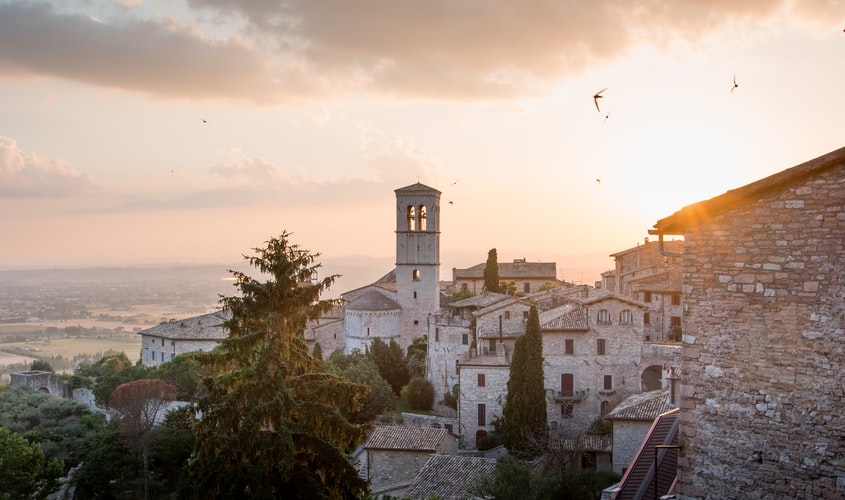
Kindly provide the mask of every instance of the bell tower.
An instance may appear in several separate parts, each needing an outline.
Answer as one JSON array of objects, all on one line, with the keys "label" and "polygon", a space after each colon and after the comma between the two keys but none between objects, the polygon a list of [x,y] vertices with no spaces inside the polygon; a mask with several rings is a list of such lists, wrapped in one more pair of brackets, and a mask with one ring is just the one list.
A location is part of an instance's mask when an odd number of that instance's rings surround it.
[{"label": "bell tower", "polygon": [[397,298],[402,310],[401,340],[400,344],[404,349],[416,338],[421,336],[427,332],[427,324],[430,314],[435,314],[440,310],[439,291],[439,276],[440,200],[441,192],[419,183],[395,190],[396,196],[396,276]]}]

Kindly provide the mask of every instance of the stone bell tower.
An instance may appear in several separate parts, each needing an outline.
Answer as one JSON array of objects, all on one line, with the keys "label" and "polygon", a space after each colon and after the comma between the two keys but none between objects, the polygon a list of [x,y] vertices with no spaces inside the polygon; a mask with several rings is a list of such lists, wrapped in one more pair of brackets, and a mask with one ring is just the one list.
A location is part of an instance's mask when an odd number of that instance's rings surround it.
[{"label": "stone bell tower", "polygon": [[396,277],[397,299],[402,311],[400,344],[404,349],[416,338],[426,333],[429,316],[439,311],[439,278],[440,200],[441,192],[419,183],[396,190]]}]

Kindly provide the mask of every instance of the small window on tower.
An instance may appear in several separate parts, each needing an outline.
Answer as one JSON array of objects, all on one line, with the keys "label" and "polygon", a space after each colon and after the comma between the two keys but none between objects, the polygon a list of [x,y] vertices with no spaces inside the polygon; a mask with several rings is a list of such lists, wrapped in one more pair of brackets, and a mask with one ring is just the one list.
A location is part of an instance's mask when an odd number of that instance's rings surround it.
[{"label": "small window on tower", "polygon": [[420,273],[418,269],[414,269],[412,272],[412,279],[415,281],[419,281],[420,279]]},{"label": "small window on tower", "polygon": [[406,229],[409,231],[413,231],[416,224],[417,216],[413,205],[409,205],[405,212],[406,222]]},{"label": "small window on tower", "polygon": [[427,227],[426,216],[426,205],[420,205],[418,209],[419,219],[418,229],[421,231],[426,231]]}]

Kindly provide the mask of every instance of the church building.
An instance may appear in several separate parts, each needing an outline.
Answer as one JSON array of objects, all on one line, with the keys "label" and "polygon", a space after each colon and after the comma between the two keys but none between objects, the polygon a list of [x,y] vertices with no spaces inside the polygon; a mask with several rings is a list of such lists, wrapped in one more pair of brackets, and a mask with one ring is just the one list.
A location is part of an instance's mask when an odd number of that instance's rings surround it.
[{"label": "church building", "polygon": [[305,334],[306,341],[311,345],[319,343],[323,352],[327,354],[337,349],[347,353],[357,349],[364,351],[376,337],[389,343],[392,338],[405,350],[415,339],[427,333],[429,318],[440,311],[441,295],[438,285],[440,277],[440,192],[419,182],[396,190],[396,255],[395,268],[374,283],[343,293],[343,306],[310,325]]}]

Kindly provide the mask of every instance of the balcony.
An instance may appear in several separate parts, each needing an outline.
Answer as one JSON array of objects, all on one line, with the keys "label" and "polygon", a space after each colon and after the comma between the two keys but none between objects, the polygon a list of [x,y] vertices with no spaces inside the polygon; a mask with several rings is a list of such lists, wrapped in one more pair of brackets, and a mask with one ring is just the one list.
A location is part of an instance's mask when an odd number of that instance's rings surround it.
[{"label": "balcony", "polygon": [[587,388],[587,390],[565,391],[554,391],[554,398],[556,402],[580,402],[588,395],[589,391]]}]

